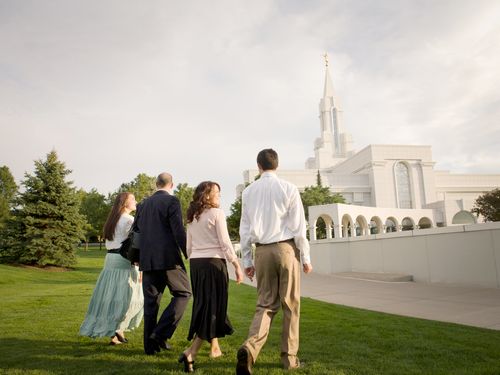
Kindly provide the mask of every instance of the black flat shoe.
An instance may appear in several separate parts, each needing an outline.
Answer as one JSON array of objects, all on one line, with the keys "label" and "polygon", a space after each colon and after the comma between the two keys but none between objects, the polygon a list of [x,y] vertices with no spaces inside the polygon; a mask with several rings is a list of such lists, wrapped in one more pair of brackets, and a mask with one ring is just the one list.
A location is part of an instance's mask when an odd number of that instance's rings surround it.
[{"label": "black flat shoe", "polygon": [[115,332],[115,335],[120,342],[123,343],[128,343],[128,340],[117,332]]},{"label": "black flat shoe", "polygon": [[191,373],[195,371],[194,368],[194,361],[188,361],[187,356],[183,353],[179,356],[178,361],[179,363],[183,363],[184,365],[184,372],[189,373]]}]

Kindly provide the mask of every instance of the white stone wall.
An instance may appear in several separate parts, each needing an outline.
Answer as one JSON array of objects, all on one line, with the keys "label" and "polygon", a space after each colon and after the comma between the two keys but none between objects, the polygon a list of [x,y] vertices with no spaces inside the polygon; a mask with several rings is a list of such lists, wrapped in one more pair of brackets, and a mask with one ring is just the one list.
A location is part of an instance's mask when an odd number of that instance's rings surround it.
[{"label": "white stone wall", "polygon": [[353,237],[327,240],[311,241],[311,258],[315,273],[330,274],[338,272],[379,272],[411,274],[415,281],[430,283],[436,282],[463,285],[500,288],[500,223],[478,224],[383,234],[366,237]]},{"label": "white stone wall", "polygon": [[[436,211],[432,209],[401,209],[372,207],[344,204],[328,204],[330,205],[310,206],[308,209],[310,239],[316,239],[315,230],[318,218],[322,217],[327,225],[333,226],[335,238],[346,237],[342,225],[345,218],[349,217],[351,224],[354,228],[358,226],[357,219],[361,222],[365,221],[368,225],[372,218],[379,218],[384,226],[388,217],[395,220],[397,225],[401,226],[403,219],[410,218],[416,227],[422,218],[426,218],[430,220],[433,228],[437,223]],[[367,232],[366,236],[374,236]],[[386,228],[381,228],[381,234]],[[357,235],[353,233],[354,238]],[[402,230],[399,226],[398,230]]]},{"label": "white stone wall", "polygon": [[367,146],[352,156],[340,162],[331,168],[324,171],[328,173],[340,174],[344,174],[363,173],[362,170],[368,168],[369,164],[373,159],[371,146]]},{"label": "white stone wall", "polygon": [[442,191],[459,191],[465,187],[470,191],[488,191],[500,186],[500,174],[487,174],[483,175],[473,174],[454,174],[447,171],[435,171],[436,187]]}]

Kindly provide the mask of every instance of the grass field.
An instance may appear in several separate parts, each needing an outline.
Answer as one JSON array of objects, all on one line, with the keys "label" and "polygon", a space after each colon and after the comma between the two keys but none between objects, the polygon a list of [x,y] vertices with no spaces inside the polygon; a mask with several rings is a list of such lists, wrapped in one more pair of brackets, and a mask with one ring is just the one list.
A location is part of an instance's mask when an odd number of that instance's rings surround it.
[{"label": "grass field", "polygon": [[[129,343],[119,346],[107,346],[109,339],[92,339],[78,336],[79,327],[84,317],[91,293],[103,263],[104,251],[79,251],[79,262],[74,271],[52,272],[36,269],[0,265],[0,374],[181,374],[181,365],[176,362],[178,355],[189,344],[186,340],[191,304],[171,342],[175,349],[150,358],[142,354],[142,326],[136,331],[128,333]],[[500,332],[451,324],[395,316],[324,303],[305,298],[302,302],[300,357],[307,365],[293,374],[500,374]],[[236,333],[220,341],[225,356],[212,361],[208,357],[208,345],[203,348],[196,363],[199,374],[234,374],[236,350],[245,338],[254,311],[256,294],[254,287],[231,284],[229,314]],[[281,317],[277,316],[267,343],[255,366],[255,374],[282,374],[279,358],[279,346]]]}]

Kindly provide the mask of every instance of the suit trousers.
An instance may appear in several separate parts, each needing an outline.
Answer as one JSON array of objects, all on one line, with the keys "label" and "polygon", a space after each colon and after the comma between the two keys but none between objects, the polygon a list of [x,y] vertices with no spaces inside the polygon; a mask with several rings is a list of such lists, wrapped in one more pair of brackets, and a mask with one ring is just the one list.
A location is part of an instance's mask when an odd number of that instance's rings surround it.
[{"label": "suit trousers", "polygon": [[255,265],[258,297],[255,315],[251,324],[248,337],[242,346],[248,350],[254,362],[267,339],[272,321],[281,306],[283,313],[281,344],[281,359],[285,369],[295,368],[298,364],[297,354],[299,346],[300,291],[300,252],[292,241],[291,241],[277,244],[263,245],[256,248],[255,257]]},{"label": "suit trousers", "polygon": [[[187,273],[185,269],[177,265],[175,269],[147,271],[143,271],[144,315],[144,349],[147,354],[153,354],[158,349],[156,343],[149,338],[153,332],[158,339],[165,340],[171,338],[177,327],[182,317],[192,293]],[[163,312],[158,322],[157,320],[161,299],[166,286],[173,298]]]}]

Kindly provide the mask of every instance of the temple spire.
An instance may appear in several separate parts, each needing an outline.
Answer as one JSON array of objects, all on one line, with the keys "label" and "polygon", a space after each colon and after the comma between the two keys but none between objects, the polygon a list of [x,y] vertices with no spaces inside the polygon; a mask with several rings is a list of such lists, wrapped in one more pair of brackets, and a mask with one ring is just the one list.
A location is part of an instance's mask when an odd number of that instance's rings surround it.
[{"label": "temple spire", "polygon": [[332,80],[329,71],[329,62],[328,55],[326,52],[323,56],[325,60],[325,76],[324,93],[323,98],[329,97],[334,97],[334,92]]},{"label": "temple spire", "polygon": [[353,154],[352,145],[352,139],[350,135],[344,131],[343,124],[343,112],[340,107],[338,98],[335,97],[332,80],[329,71],[329,60],[328,55],[326,52],[323,56],[325,63],[325,80],[323,98],[320,99],[319,108],[320,132],[320,137],[316,138],[314,145],[315,156],[306,160],[306,168],[311,169],[322,169],[332,167]]}]

